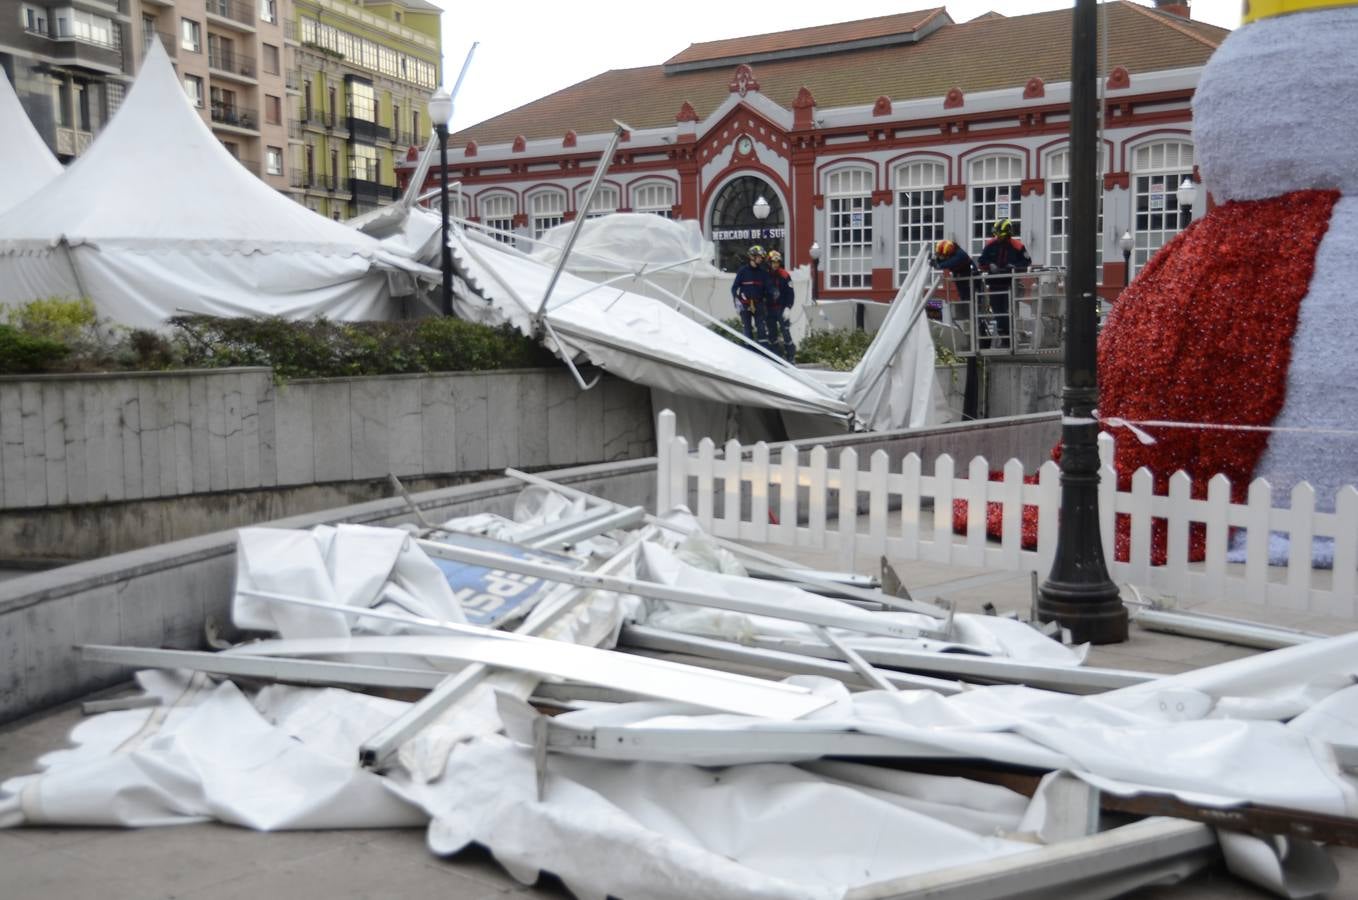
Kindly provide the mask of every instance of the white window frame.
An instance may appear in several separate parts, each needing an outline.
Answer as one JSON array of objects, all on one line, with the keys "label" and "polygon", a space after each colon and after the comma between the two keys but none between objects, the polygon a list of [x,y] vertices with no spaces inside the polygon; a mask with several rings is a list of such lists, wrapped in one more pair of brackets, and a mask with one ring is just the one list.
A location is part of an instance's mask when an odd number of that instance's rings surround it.
[{"label": "white window frame", "polygon": [[[1067,270],[1069,262],[1069,249],[1070,181],[1069,177],[1070,151],[1066,148],[1052,152],[1047,158],[1045,166],[1046,174],[1047,218],[1048,232],[1047,265]],[[1096,283],[1103,284],[1104,242],[1104,199],[1102,186],[1103,160],[1100,154],[1096,245]]]},{"label": "white window frame", "polygon": [[532,227],[532,234],[535,239],[540,239],[547,230],[565,222],[566,202],[566,192],[556,189],[544,189],[529,196],[530,223]]},{"label": "white window frame", "polygon": [[667,218],[673,218],[673,208],[676,204],[675,187],[670,181],[650,181],[631,186],[630,192],[632,199],[631,208],[637,212],[655,214]]},{"label": "white window frame", "polygon": [[892,170],[896,211],[896,234],[897,244],[896,285],[900,286],[922,246],[930,246],[944,238],[944,189],[946,185],[946,165],[935,159],[906,159]]},{"label": "white window frame", "polygon": [[184,50],[197,53],[202,53],[202,28],[200,23],[194,20],[186,18],[181,18],[180,33],[180,47]]},{"label": "white window frame", "polygon": [[271,146],[266,146],[266,174],[280,176],[283,174],[283,153],[282,148]]},{"label": "white window frame", "polygon": [[1022,237],[1022,207],[1021,186],[1024,170],[1024,163],[1021,157],[1008,154],[988,154],[969,161],[967,165],[968,179],[967,184],[970,224],[969,251],[974,257],[981,252],[990,236],[994,222],[1006,217],[1014,224],[1014,235]]},{"label": "white window frame", "polygon": [[1138,273],[1156,252],[1189,224],[1189,212],[1178,209],[1177,188],[1184,178],[1191,176],[1194,164],[1194,145],[1187,138],[1167,137],[1139,144],[1131,150],[1131,230],[1134,241],[1131,277]]},{"label": "white window frame", "polygon": [[204,91],[205,83],[203,78],[197,75],[185,74],[183,78],[184,89],[196,108],[203,109],[204,101]]},{"label": "white window frame", "polygon": [[[621,193],[616,186],[605,184],[600,184],[597,190],[588,210],[584,213],[586,218],[596,218],[616,212],[620,204]],[[583,188],[577,191],[577,210],[584,199],[587,188]]]},{"label": "white window frame", "polygon": [[480,211],[481,222],[487,229],[497,229],[490,235],[503,243],[513,243],[513,220],[517,206],[514,195],[506,193],[494,193],[479,198],[478,207]]},{"label": "white window frame", "polygon": [[873,240],[872,225],[872,193],[875,187],[875,174],[872,169],[854,166],[836,169],[825,173],[825,199],[827,242],[825,265],[826,287],[832,289],[871,289]]}]

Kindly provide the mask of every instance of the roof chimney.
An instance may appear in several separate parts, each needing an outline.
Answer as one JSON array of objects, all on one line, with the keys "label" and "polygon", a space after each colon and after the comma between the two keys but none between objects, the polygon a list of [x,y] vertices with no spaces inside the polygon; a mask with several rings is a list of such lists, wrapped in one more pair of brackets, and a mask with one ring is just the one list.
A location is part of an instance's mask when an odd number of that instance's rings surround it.
[{"label": "roof chimney", "polygon": [[1187,19],[1191,18],[1190,7],[1189,0],[1154,0],[1155,8],[1159,11]]}]

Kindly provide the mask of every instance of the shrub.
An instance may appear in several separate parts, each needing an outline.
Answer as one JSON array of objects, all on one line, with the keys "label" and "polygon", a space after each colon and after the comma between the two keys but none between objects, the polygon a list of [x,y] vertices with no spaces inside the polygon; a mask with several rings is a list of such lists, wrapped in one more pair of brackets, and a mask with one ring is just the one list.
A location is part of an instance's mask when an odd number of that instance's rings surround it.
[{"label": "shrub", "polygon": [[877,333],[853,329],[829,329],[808,332],[797,348],[797,362],[802,363],[819,364],[836,371],[850,371],[856,365]]},{"label": "shrub", "polygon": [[0,324],[0,374],[38,373],[53,370],[68,355],[69,349],[61,342],[45,337],[29,334],[9,325]]}]

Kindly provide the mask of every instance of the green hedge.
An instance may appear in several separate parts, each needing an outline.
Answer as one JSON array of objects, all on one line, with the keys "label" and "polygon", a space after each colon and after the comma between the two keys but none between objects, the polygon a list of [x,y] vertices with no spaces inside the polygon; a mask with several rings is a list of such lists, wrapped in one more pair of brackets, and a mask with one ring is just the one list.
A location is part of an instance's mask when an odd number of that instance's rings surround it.
[{"label": "green hedge", "polygon": [[0,372],[11,374],[88,371],[162,370],[172,368],[271,367],[280,379],[533,368],[559,365],[554,355],[509,326],[492,327],[450,318],[431,318],[408,321],[344,323],[321,319],[295,321],[274,317],[228,318],[194,315],[172,318],[167,333],[129,329],[99,321],[88,300],[46,299],[4,310],[0,328]]}]

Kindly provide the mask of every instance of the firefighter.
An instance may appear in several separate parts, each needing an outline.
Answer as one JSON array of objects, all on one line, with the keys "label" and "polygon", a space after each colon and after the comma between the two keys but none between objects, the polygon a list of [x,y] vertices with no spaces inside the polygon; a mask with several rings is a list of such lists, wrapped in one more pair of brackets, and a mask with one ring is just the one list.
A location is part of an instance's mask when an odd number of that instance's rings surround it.
[{"label": "firefighter", "polygon": [[971,279],[978,274],[977,266],[970,256],[957,244],[952,240],[944,239],[936,242],[930,262],[931,267],[945,272],[951,275],[959,296],[965,302],[969,303],[971,298]]},{"label": "firefighter", "polygon": [[769,294],[770,278],[764,267],[765,253],[761,245],[752,245],[747,252],[747,261],[736,273],[731,290],[733,301],[740,318],[745,337],[750,340],[756,340],[760,346],[769,349],[769,341],[767,333],[767,299]]},{"label": "firefighter", "polygon": [[1010,330],[1010,299],[1013,273],[1027,271],[1032,264],[1031,258],[1022,241],[1013,236],[1013,227],[1009,218],[1002,218],[995,223],[992,230],[992,239],[985,245],[978,261],[980,269],[987,274],[987,291],[990,308],[995,317],[995,326],[1002,343],[1007,345]]},{"label": "firefighter", "polygon": [[767,306],[767,326],[768,336],[775,352],[781,350],[781,354],[789,363],[795,363],[796,348],[792,338],[788,313],[794,304],[795,296],[790,273],[782,266],[782,256],[778,250],[770,250],[767,255],[767,262],[771,288]]}]

